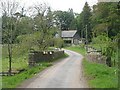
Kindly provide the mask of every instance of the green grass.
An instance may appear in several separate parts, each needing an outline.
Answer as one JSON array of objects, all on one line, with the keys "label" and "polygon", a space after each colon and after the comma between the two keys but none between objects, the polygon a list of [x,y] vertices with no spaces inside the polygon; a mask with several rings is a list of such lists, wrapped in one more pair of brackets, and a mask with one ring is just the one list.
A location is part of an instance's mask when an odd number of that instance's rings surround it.
[{"label": "green grass", "polygon": [[[13,45],[13,48],[15,49],[13,49],[12,62],[11,61],[12,67],[13,72],[14,71],[26,68],[28,65],[28,52],[24,50],[23,51],[21,47],[21,49],[17,48],[14,48],[15,47],[19,46],[17,45]],[[2,48],[2,71],[8,71],[9,67],[8,69],[9,65],[9,60],[8,56],[7,45],[3,45]]]},{"label": "green grass", "polygon": [[[28,65],[28,60],[27,62],[28,58],[25,58],[25,55],[17,58],[12,58],[12,70],[14,71],[22,69],[27,67]],[[2,71],[8,71],[9,63],[9,59],[8,58],[4,58],[3,60],[2,58]]]},{"label": "green grass", "polygon": [[[83,64],[84,74],[87,79],[88,83],[88,85],[92,88],[117,88],[118,84],[118,72],[117,74],[118,69],[114,67],[109,67],[103,64],[101,64],[90,62],[84,58],[82,64]],[[79,53],[83,55],[84,57],[85,55],[85,49],[83,47],[79,46],[77,46],[71,47],[73,46],[65,48]],[[116,75],[115,73],[116,70]]]},{"label": "green grass", "polygon": [[118,83],[117,72],[115,75],[115,72],[116,68],[112,68],[102,64],[93,63],[89,62],[88,61],[84,59],[83,62],[84,70],[85,74],[88,78],[89,82],[89,85],[94,88],[117,88]]},{"label": "green grass", "polygon": [[83,55],[85,55],[85,50],[83,46],[71,46],[69,47],[64,48],[70,50],[71,50],[79,53]]}]

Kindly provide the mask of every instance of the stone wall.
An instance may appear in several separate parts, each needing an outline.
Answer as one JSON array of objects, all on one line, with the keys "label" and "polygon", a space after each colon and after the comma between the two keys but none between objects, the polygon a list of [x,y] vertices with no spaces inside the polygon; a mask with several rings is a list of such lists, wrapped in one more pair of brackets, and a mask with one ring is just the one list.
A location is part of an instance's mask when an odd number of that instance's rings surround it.
[{"label": "stone wall", "polygon": [[38,51],[31,51],[29,54],[29,62],[28,60],[29,64],[30,65],[34,66],[35,64],[36,63],[46,61],[50,61],[54,59],[56,59],[63,56],[64,55],[64,51],[46,51],[42,52]]},{"label": "stone wall", "polygon": [[92,62],[101,63],[102,64],[106,64],[106,57],[99,54],[93,53],[95,54],[91,53],[93,54],[90,53],[86,55],[87,59]]},{"label": "stone wall", "polygon": [[106,64],[106,57],[101,54],[101,51],[96,49],[92,47],[87,47],[89,46],[85,47],[85,48],[87,52],[86,56],[89,61],[103,64]]}]

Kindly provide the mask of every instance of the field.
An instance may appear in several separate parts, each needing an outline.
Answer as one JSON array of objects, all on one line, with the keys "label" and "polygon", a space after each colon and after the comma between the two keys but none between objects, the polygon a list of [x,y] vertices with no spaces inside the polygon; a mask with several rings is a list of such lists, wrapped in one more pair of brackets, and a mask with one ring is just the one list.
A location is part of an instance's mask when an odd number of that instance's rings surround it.
[{"label": "field", "polygon": [[[14,71],[26,68],[28,65],[28,53],[26,50],[23,54],[19,54],[21,53],[24,51],[18,49],[13,51],[12,62],[12,70]],[[8,56],[7,47],[5,44],[2,48],[2,71],[8,71],[9,67],[9,60]],[[21,51],[22,51],[22,52],[21,52]]]},{"label": "field", "polygon": [[[118,86],[118,72],[117,74],[118,69],[115,67],[109,67],[103,64],[94,63],[90,62],[84,58],[83,61],[84,74],[88,82],[88,85],[93,88],[117,88]],[[71,50],[72,50],[81,54],[85,56],[85,49],[83,47],[79,46],[76,47],[76,46],[72,47],[65,48]]]}]

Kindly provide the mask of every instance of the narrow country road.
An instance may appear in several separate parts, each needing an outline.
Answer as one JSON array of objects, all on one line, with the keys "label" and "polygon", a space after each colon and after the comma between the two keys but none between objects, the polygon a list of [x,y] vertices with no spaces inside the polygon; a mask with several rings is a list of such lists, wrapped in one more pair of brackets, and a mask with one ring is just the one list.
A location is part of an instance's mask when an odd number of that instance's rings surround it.
[{"label": "narrow country road", "polygon": [[75,52],[69,50],[65,50],[65,51],[69,56],[69,57],[64,59],[57,63],[45,70],[41,72],[33,78],[24,82],[19,88],[87,88],[87,85],[84,78],[82,71],[82,60],[83,56]]}]

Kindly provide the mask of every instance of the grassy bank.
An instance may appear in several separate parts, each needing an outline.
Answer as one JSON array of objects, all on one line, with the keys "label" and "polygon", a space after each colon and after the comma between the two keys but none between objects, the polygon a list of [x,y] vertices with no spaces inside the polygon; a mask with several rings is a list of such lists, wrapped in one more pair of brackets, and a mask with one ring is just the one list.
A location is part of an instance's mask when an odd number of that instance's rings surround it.
[{"label": "grassy bank", "polygon": [[37,73],[41,71],[49,66],[53,65],[50,63],[40,63],[42,64],[38,64],[40,65],[35,67],[30,68],[26,68],[26,71],[23,71],[22,73],[18,74],[14,75],[16,76],[3,76],[2,79],[2,88],[14,88],[18,86],[21,82],[32,77]]},{"label": "grassy bank", "polygon": [[[84,58],[83,63],[84,73],[88,81],[89,86],[92,88],[117,88],[118,84],[118,75],[115,71],[117,70],[117,68],[109,67],[103,64],[94,63],[90,62]],[[77,46],[73,46],[75,47],[71,47],[65,48],[76,52],[77,52],[83,55],[85,55],[85,49],[83,47]]]},{"label": "grassy bank", "polygon": [[115,72],[116,68],[111,68],[105,65],[101,64],[94,63],[88,62],[88,61],[84,59],[83,63],[85,75],[86,75],[89,82],[88,82],[91,87],[96,88],[117,88],[118,82],[117,72],[115,75]]}]

